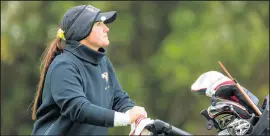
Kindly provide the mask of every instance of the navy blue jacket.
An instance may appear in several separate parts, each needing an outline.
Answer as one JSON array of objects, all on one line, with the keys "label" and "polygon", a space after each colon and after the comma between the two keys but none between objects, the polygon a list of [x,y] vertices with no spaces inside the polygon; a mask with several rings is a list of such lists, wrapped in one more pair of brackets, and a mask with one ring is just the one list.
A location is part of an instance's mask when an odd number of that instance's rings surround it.
[{"label": "navy blue jacket", "polygon": [[108,135],[108,127],[113,127],[114,117],[115,111],[124,112],[132,108],[135,104],[129,97],[127,93],[123,91],[113,67],[111,63],[105,55],[105,51],[102,47],[97,51],[95,51],[90,48],[75,41],[67,41],[64,52],[56,56],[52,62],[47,72],[44,85],[42,97],[42,103],[37,112],[37,119],[34,124],[32,135]]}]

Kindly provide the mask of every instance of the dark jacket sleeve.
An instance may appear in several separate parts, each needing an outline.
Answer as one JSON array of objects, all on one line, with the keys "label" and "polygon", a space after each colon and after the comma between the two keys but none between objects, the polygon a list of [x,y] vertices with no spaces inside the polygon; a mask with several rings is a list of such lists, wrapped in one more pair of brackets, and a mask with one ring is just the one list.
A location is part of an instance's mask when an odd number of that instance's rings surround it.
[{"label": "dark jacket sleeve", "polygon": [[76,66],[70,62],[62,61],[55,66],[51,73],[50,81],[51,87],[52,96],[54,100],[61,110],[61,114],[69,118],[73,121],[79,123],[85,123],[98,126],[112,127],[114,119],[114,111],[95,105],[89,102],[86,97],[82,87],[82,81],[81,77],[78,72]]},{"label": "dark jacket sleeve", "polygon": [[135,106],[135,102],[132,101],[129,97],[127,93],[121,89],[116,89],[114,93],[114,99],[113,106],[113,110],[120,112],[125,112]]},{"label": "dark jacket sleeve", "polygon": [[136,105],[134,101],[131,100],[127,92],[123,90],[121,85],[119,81],[115,71],[112,64],[109,60],[110,59],[107,59],[108,61],[110,71],[110,75],[112,76],[113,83],[114,95],[113,110],[120,112],[125,112],[130,109]]}]

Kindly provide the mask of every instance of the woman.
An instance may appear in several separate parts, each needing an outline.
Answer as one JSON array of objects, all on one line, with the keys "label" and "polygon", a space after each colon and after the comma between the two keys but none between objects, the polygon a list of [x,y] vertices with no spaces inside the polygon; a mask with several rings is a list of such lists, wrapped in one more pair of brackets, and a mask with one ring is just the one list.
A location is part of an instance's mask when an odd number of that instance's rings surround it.
[{"label": "woman", "polygon": [[35,121],[32,135],[108,135],[108,127],[125,126],[129,125],[141,116],[147,117],[147,113],[143,107],[135,106],[135,104],[129,97],[127,93],[123,91],[112,65],[108,58],[105,55],[105,47],[109,45],[108,34],[109,29],[105,24],[112,23],[116,18],[116,11],[101,13],[99,9],[89,5],[81,5],[72,8],[67,11],[64,16],[59,30],[58,31],[57,37],[47,49],[44,56],[43,63],[43,67],[40,78],[38,89],[34,101],[32,117]]}]

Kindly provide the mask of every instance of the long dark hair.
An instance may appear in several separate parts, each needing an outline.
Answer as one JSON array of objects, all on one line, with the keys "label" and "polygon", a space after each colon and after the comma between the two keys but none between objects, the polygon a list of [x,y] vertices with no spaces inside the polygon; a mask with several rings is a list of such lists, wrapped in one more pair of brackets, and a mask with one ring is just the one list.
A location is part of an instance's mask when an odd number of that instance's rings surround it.
[{"label": "long dark hair", "polygon": [[63,45],[61,41],[63,41],[58,37],[52,41],[49,45],[44,52],[42,56],[41,67],[41,72],[39,81],[38,86],[34,99],[34,103],[32,109],[32,120],[36,120],[37,117],[36,116],[37,109],[38,109],[42,102],[42,95],[44,84],[46,74],[49,67],[54,58],[60,53],[63,52]]}]

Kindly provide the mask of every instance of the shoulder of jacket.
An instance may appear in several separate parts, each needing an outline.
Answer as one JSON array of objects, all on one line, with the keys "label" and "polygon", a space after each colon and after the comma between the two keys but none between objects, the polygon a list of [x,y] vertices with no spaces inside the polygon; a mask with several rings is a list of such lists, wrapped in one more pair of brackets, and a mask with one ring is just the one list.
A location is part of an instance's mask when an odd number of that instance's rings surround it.
[{"label": "shoulder of jacket", "polygon": [[109,66],[112,66],[112,64],[109,58],[105,56],[104,56],[102,61],[104,61],[102,62]]},{"label": "shoulder of jacket", "polygon": [[78,67],[75,60],[73,60],[69,54],[61,54],[57,56],[56,56],[52,62],[50,67],[52,68],[50,69],[53,69],[58,66],[63,65],[67,65],[71,66],[76,69],[78,69]]}]

